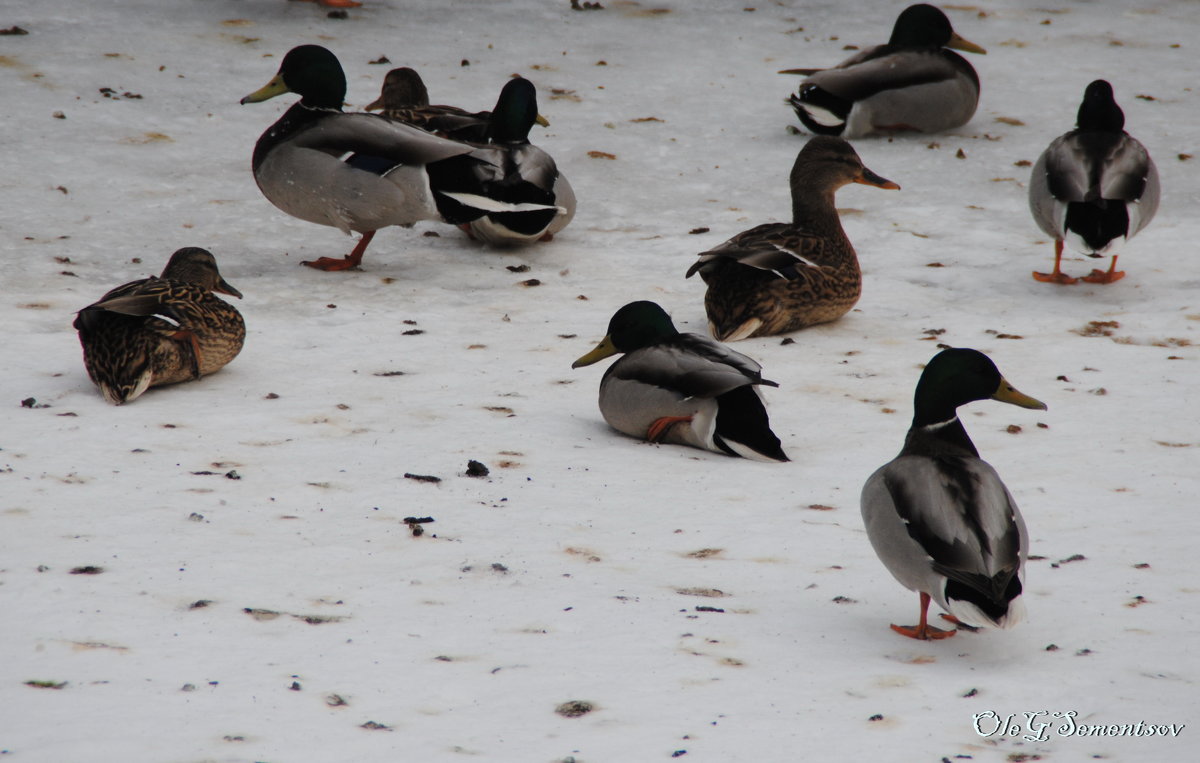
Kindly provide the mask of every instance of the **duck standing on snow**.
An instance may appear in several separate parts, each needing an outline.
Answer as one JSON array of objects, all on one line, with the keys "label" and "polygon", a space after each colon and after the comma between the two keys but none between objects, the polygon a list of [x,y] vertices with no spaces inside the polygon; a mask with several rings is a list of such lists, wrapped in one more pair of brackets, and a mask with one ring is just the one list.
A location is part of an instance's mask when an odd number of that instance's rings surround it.
[{"label": "duck standing on snow", "polygon": [[[505,213],[523,221],[527,215],[552,222],[560,213],[558,206],[527,202],[514,204],[487,194],[500,194],[477,177],[494,159],[489,148],[447,140],[415,127],[372,114],[341,112],[347,81],[335,54],[320,46],[306,45],[294,48],[284,57],[277,75],[264,87],[242,99],[242,104],[260,102],[290,91],[302,97],[258,139],[251,162],[255,179],[266,198],[288,214],[307,221],[362,233],[360,241],[344,259],[324,257],[303,264],[322,270],[337,271],[357,267],[377,230],[392,225],[408,226],[420,220],[440,220],[454,224],[470,223],[486,214],[475,207],[486,204],[490,212]],[[467,206],[460,199],[465,195],[476,206]]]},{"label": "duck standing on snow", "polygon": [[[1116,243],[1131,238],[1152,220],[1159,202],[1160,188],[1157,170],[1144,146],[1124,131],[1124,113],[1115,101],[1111,85],[1102,79],[1089,84],[1078,112],[1076,129],[1056,138],[1040,156],[1033,169],[1029,189],[1029,204],[1035,220],[1043,231],[1055,239],[1055,269],[1049,274],[1034,272],[1033,277],[1039,281],[1070,284],[1078,280],[1062,273],[1059,268],[1065,239],[1073,249],[1092,257],[1100,257]],[[1117,255],[1113,254],[1109,270],[1095,269],[1082,280],[1093,283],[1111,283],[1124,277],[1125,272],[1116,270]]]},{"label": "duck standing on snow", "polygon": [[889,43],[864,50],[830,69],[788,69],[779,73],[808,75],[806,80],[789,100],[801,122],[812,132],[851,138],[904,131],[937,132],[961,126],[972,118],[978,103],[980,83],[973,66],[947,47],[984,55],[985,49],[956,35],[944,13],[933,5],[919,4],[908,7],[897,17]]},{"label": "duck standing on snow", "polygon": [[472,113],[455,106],[431,105],[427,89],[420,75],[410,67],[401,67],[390,70],[385,76],[380,96],[365,108],[366,111],[378,111],[387,118],[413,125],[452,140],[480,143],[486,141],[490,111]]},{"label": "duck standing on snow", "polygon": [[240,100],[242,104],[260,102],[288,92],[300,93],[301,99],[258,139],[253,155],[252,172],[264,196],[281,210],[300,219],[363,234],[351,253],[340,259],[325,257],[303,264],[329,272],[357,267],[376,230],[393,225],[408,226],[418,221],[441,219],[425,169],[428,164],[471,152],[471,146],[445,140],[414,127],[390,121],[376,115],[342,113],[347,81],[335,54],[320,46],[304,45],[288,51],[275,77],[265,86]]},{"label": "duck standing on snow", "polygon": [[108,292],[101,300],[79,311],[74,323],[83,349],[85,368],[108,402],[119,405],[137,398],[150,387],[192,380],[219,370],[240,353],[245,337],[245,325],[238,310],[212,293],[217,292],[241,298],[241,294],[221,277],[213,254],[201,248],[187,247],[174,253],[160,276],[130,282]]},{"label": "duck standing on snow", "polygon": [[606,336],[595,349],[576,360],[571,368],[589,365],[614,354],[625,353],[604,372],[599,391],[599,404],[603,417],[612,427],[625,434],[652,442],[674,443],[757,460],[788,461],[779,439],[771,430],[758,385],[779,386],[762,377],[760,364],[701,335],[678,332],[667,313],[656,303],[638,300],[623,307],[612,316]]},{"label": "duck standing on snow", "polygon": [[956,631],[935,628],[927,624],[927,610],[931,599],[951,614],[950,620],[974,626],[1012,627],[1023,618],[1023,570],[1029,542],[1025,524],[1013,498],[992,466],[982,460],[957,415],[957,407],[975,400],[992,399],[1032,409],[1046,409],[1045,404],[1013,389],[986,355],[972,349],[954,348],[942,351],[928,363],[916,387],[913,420],[900,455],[871,475],[862,490],[861,509],[869,540],[886,567],[903,586],[920,593],[920,618],[917,626],[890,626],[901,635],[927,640],[953,636]]},{"label": "duck standing on snow", "polygon": [[570,222],[575,214],[576,200],[572,187],[549,154],[529,142],[529,131],[539,119],[535,86],[527,79],[515,76],[505,84],[489,117],[485,144],[475,146],[469,161],[447,161],[430,168],[430,177],[439,195],[439,205],[445,218],[460,225],[470,236],[496,246],[521,245],[550,240]]},{"label": "duck standing on snow", "polygon": [[769,223],[747,230],[701,255],[686,273],[687,278],[698,272],[707,285],[705,304],[711,332],[718,340],[727,341],[784,333],[840,318],[854,306],[861,294],[861,273],[857,256],[840,223],[834,203],[835,191],[850,182],[897,190],[899,186],[867,169],[848,142],[833,136],[815,136],[799,152],[790,175],[793,213],[791,223]]}]

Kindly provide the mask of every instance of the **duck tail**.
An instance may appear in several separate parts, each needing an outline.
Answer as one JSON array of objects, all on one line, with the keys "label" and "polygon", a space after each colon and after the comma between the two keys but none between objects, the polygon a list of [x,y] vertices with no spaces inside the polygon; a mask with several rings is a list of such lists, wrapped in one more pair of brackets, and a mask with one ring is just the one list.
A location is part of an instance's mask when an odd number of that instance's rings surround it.
[{"label": "duck tail", "polygon": [[1130,220],[1126,204],[1120,200],[1098,199],[1090,201],[1068,203],[1064,227],[1070,233],[1074,233],[1091,252],[1102,253],[1117,239],[1128,236]]},{"label": "duck tail", "polygon": [[729,454],[753,459],[786,462],[790,460],[784,452],[779,439],[770,428],[766,409],[755,387],[749,384],[717,396],[717,413],[713,438],[716,445]]},{"label": "duck tail", "polygon": [[982,575],[970,576],[969,582],[948,578],[945,589],[945,600],[950,613],[966,624],[1006,629],[1014,627],[1025,619],[1025,608],[1022,595],[1023,587],[1019,576],[1008,570],[989,578]]}]

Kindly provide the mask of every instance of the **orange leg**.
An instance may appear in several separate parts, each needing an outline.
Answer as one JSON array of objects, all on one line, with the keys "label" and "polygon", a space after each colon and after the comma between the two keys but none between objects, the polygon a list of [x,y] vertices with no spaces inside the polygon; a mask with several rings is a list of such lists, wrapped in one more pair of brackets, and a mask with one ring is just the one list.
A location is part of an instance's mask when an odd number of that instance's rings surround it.
[{"label": "orange leg", "polygon": [[555,234],[547,232],[542,235],[538,240],[540,242],[549,242],[553,240]]},{"label": "orange leg", "polygon": [[359,266],[366,248],[375,235],[375,231],[369,231],[364,234],[351,253],[340,259],[327,257],[322,257],[315,261],[305,261],[301,264],[316,269],[329,272],[347,270]]},{"label": "orange leg", "polygon": [[458,226],[461,230],[467,234],[469,239],[473,241],[477,240],[472,231],[471,227],[469,223],[463,223]]},{"label": "orange leg", "polygon": [[1055,260],[1053,272],[1049,274],[1033,272],[1033,278],[1041,282],[1047,282],[1067,285],[1075,283],[1077,279],[1066,275],[1060,271],[1060,267],[1063,245],[1063,240],[1055,240]]},{"label": "orange leg", "polygon": [[1090,283],[1105,284],[1109,284],[1121,279],[1125,276],[1125,271],[1116,271],[1117,259],[1118,255],[1113,255],[1111,264],[1109,270],[1106,272],[1095,268],[1090,275],[1084,276],[1082,280]]},{"label": "orange leg", "polygon": [[927,620],[927,612],[931,597],[927,594],[921,591],[920,596],[921,608],[919,624],[915,626],[902,626],[891,624],[891,629],[898,633],[907,637],[922,640],[935,640],[951,637],[956,634],[956,630],[944,630],[928,625]]},{"label": "orange leg", "polygon": [[651,442],[659,442],[669,429],[675,424],[681,422],[692,422],[692,416],[679,416],[677,417],[663,417],[658,419],[651,424],[647,431],[646,439]]}]

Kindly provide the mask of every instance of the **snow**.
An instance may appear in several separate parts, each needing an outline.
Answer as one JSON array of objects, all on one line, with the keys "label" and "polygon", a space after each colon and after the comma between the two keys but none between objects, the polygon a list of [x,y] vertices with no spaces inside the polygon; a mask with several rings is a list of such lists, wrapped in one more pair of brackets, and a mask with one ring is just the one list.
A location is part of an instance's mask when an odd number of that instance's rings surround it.
[{"label": "snow", "polygon": [[[901,3],[605,1],[605,11],[572,12],[566,0],[370,0],[338,21],[310,2],[256,1],[44,0],[5,8],[0,23],[30,32],[0,39],[7,111],[0,197],[4,421],[0,434],[0,758],[24,761],[493,761],[1054,760],[1184,760],[1194,748],[1199,614],[1195,559],[1197,471],[1197,199],[1194,64],[1200,21],[1193,2],[989,2],[947,11],[960,34],[990,50],[971,59],[984,85],[973,122],[949,134],[856,141],[866,165],[904,189],[845,188],[837,198],[866,274],[863,300],[844,320],[793,335],[737,343],[782,387],[765,393],[791,464],[764,464],[626,438],[606,428],[594,401],[602,367],[570,370],[627,300],[656,299],[684,330],[704,331],[703,284],[682,277],[697,252],[789,211],[786,175],[803,140],[783,99],[799,81],[776,70],[837,63],[855,46],[884,41]],[[350,250],[350,238],[277,212],[259,193],[248,170],[253,141],[294,99],[240,107],[236,101],[271,78],[284,51],[301,42],[327,45],[344,63],[352,109],[372,101],[390,62],[420,70],[435,102],[487,109],[511,72],[532,78],[552,126],[533,135],[569,176],[581,203],[575,221],[550,245],[489,251],[444,224],[380,231],[357,273],[319,273],[297,263]],[[901,447],[917,375],[939,342],[986,351],[1016,387],[1048,403],[1046,413],[983,402],[962,410],[969,432],[1022,505],[1037,557],[1027,567],[1029,621],[1016,629],[919,644],[891,633],[888,622],[915,622],[918,597],[895,584],[867,544],[857,506],[862,481]],[[1127,278],[1111,286],[1040,284],[1028,274],[1052,266],[1052,246],[1034,225],[1024,200],[1029,161],[1072,124],[1085,85],[1097,76],[1111,80],[1131,131],[1156,157],[1165,194],[1156,220],[1121,251]],[[214,252],[250,328],[244,353],[220,373],[113,408],[100,398],[81,365],[72,314],[115,285],[159,271],[173,250],[194,244]],[[1075,712],[1077,724],[1187,724],[1177,736],[1064,736],[1060,717],[1038,741],[975,723],[1034,711]],[[1070,255],[1063,267],[1076,276],[1108,263]],[[570,719],[554,710],[572,699],[593,703],[592,712]],[[464,475],[471,458],[491,468],[483,479]],[[433,517],[416,538],[403,518]]]}]

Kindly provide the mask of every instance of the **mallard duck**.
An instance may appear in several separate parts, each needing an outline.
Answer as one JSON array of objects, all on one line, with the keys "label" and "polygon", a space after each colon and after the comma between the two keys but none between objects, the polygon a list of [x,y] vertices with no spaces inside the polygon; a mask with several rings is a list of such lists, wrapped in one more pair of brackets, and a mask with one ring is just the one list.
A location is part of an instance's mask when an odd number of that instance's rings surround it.
[{"label": "mallard duck", "polygon": [[379,111],[384,117],[416,126],[452,140],[480,143],[486,141],[490,112],[485,111],[472,113],[458,107],[443,105],[430,105],[427,87],[418,73],[410,67],[399,67],[391,70],[386,74],[380,96],[374,101],[365,107],[365,111]]},{"label": "mallard duck", "polygon": [[527,79],[515,76],[506,83],[488,120],[486,144],[477,146],[469,155],[473,162],[447,161],[430,168],[430,178],[438,194],[443,217],[459,224],[471,237],[499,246],[528,244],[540,240],[548,241],[571,221],[575,213],[576,202],[573,189],[550,155],[529,142],[529,131],[539,118],[534,85]]},{"label": "mallard duck", "polygon": [[245,337],[245,326],[239,311],[212,293],[217,292],[241,298],[241,294],[221,277],[213,254],[201,248],[187,247],[174,252],[161,275],[127,283],[108,292],[101,300],[79,311],[73,325],[79,333],[86,370],[107,401],[118,405],[135,399],[150,387],[192,380],[219,370],[240,353]]},{"label": "mallard duck", "polygon": [[576,360],[571,368],[586,366],[615,354],[625,353],[604,372],[599,391],[599,407],[610,426],[625,434],[652,442],[674,443],[757,460],[789,461],[771,427],[758,387],[762,385],[777,387],[778,383],[762,378],[760,364],[706,337],[678,331],[665,311],[655,302],[639,301],[627,304],[613,315],[606,336],[595,349]]},{"label": "mallard duck", "polygon": [[[1064,240],[1074,249],[1091,257],[1100,257],[1118,242],[1130,239],[1151,221],[1158,207],[1160,188],[1157,170],[1145,147],[1124,131],[1124,113],[1115,101],[1112,87],[1106,80],[1094,80],[1086,89],[1077,117],[1077,128],[1053,140],[1034,165],[1029,186],[1029,204],[1037,225],[1054,239],[1055,260],[1053,273],[1032,273],[1038,281],[1070,284],[1078,280],[1061,273],[1060,266]],[[1125,273],[1116,269],[1118,255],[1113,254],[1109,270],[1095,269],[1082,280],[1094,283],[1111,283],[1124,277]]]},{"label": "mallard duck", "polygon": [[261,102],[287,92],[299,93],[302,98],[259,138],[252,159],[253,174],[264,196],[280,209],[300,219],[363,234],[353,251],[341,259],[325,257],[304,264],[323,270],[343,270],[358,266],[366,249],[378,229],[392,225],[407,226],[421,220],[442,220],[425,171],[427,164],[470,153],[472,147],[439,138],[419,129],[369,114],[346,114],[341,111],[347,83],[340,63],[331,51],[316,45],[302,45],[287,52],[275,77],[265,86],[241,99],[241,104]]},{"label": "mallard duck", "polygon": [[898,185],[865,168],[856,152],[844,139],[828,136],[815,136],[800,150],[791,172],[792,222],[763,224],[739,234],[715,248],[702,253],[685,275],[699,273],[707,285],[705,304],[711,332],[718,340],[727,341],[784,333],[839,318],[853,307],[861,293],[861,273],[855,252],[842,227],[834,203],[835,190],[851,182],[887,189],[899,189]]},{"label": "mallard duck", "polygon": [[554,218],[559,207],[534,204],[509,204],[498,198],[486,199],[490,190],[474,178],[480,166],[489,164],[493,158],[481,147],[444,139],[415,127],[368,113],[345,114],[341,111],[347,83],[335,54],[320,46],[302,45],[287,52],[276,75],[267,85],[242,99],[242,104],[260,102],[287,92],[299,93],[302,98],[257,140],[252,163],[255,178],[265,197],[280,209],[302,220],[362,233],[360,241],[344,259],[324,257],[304,265],[332,272],[357,267],[377,229],[393,225],[407,226],[421,220],[440,220],[456,224],[470,223],[485,214],[454,199],[455,194],[471,194],[472,200],[485,199],[495,208],[519,216],[528,214]]},{"label": "mallard duck", "polygon": [[977,108],[980,86],[978,76],[969,62],[948,48],[983,54],[985,49],[956,35],[946,15],[933,5],[919,4],[908,7],[897,17],[889,43],[866,49],[829,69],[787,69],[779,73],[808,75],[806,80],[789,100],[801,122],[812,132],[851,138],[904,131],[937,132],[967,124]]},{"label": "mallard duck", "polygon": [[860,497],[863,519],[870,542],[888,570],[902,585],[920,594],[920,618],[917,626],[890,626],[897,632],[916,639],[936,639],[953,636],[956,631],[937,629],[927,624],[927,610],[931,599],[952,615],[946,619],[972,626],[1012,627],[1023,618],[1023,570],[1029,542],[1025,525],[1014,499],[992,466],[982,460],[957,415],[957,407],[976,400],[992,399],[1026,408],[1045,410],[1047,405],[1013,389],[986,355],[973,349],[949,348],[936,355],[925,368],[916,386],[913,421],[900,454],[869,477]]}]

